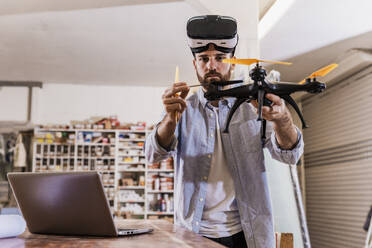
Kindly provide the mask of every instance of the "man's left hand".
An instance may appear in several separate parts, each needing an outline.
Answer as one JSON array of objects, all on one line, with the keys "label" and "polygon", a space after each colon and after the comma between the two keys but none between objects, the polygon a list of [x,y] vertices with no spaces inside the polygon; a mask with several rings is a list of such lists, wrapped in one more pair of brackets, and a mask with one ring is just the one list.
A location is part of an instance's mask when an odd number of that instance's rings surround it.
[{"label": "man's left hand", "polygon": [[[271,106],[262,106],[262,116],[265,120],[272,121],[274,125],[273,125],[276,135],[276,139],[279,145],[283,149],[292,149],[297,143],[298,136],[290,113],[285,104],[283,99],[276,95],[268,93],[264,96],[272,102]],[[251,101],[252,105],[256,108],[256,111],[258,111],[258,105],[257,101]]]},{"label": "man's left hand", "polygon": [[[266,120],[271,121],[275,123],[281,123],[283,124],[291,120],[291,117],[289,112],[285,104],[283,98],[282,100],[279,96],[272,94],[268,93],[264,96],[272,102],[271,106],[262,106],[262,117]],[[251,101],[252,105],[256,108],[256,111],[258,111],[258,105],[257,101]]]}]

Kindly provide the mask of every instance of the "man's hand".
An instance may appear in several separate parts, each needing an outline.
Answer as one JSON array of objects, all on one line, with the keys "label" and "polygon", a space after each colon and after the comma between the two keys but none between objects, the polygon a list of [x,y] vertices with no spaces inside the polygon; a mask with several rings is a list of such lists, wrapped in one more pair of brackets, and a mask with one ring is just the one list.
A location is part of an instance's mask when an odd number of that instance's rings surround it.
[{"label": "man's hand", "polygon": [[163,94],[162,98],[165,111],[166,111],[167,118],[172,121],[176,122],[176,116],[177,112],[182,114],[186,107],[186,103],[185,99],[190,89],[185,82],[176,82],[178,83],[174,83],[171,87],[167,88]]},{"label": "man's hand", "polygon": [[166,112],[166,114],[164,118],[159,125],[157,132],[157,139],[159,144],[164,148],[169,148],[173,138],[177,123],[177,116],[179,112],[181,115],[186,108],[186,103],[185,99],[190,89],[185,82],[176,82],[170,87],[166,89],[162,97],[163,104]]},{"label": "man's hand", "polygon": [[[271,106],[262,106],[262,117],[266,120],[271,121],[275,124],[273,126],[276,134],[276,138],[279,145],[282,149],[291,149],[297,142],[297,132],[290,113],[285,104],[283,99],[273,94],[268,93],[264,96],[272,102]],[[255,107],[257,112],[258,105],[257,101],[251,101],[252,105]]]},{"label": "man's hand", "polygon": [[[285,104],[283,98],[282,100],[279,96],[272,94],[268,93],[264,96],[272,102],[271,106],[262,106],[262,117],[266,120],[271,121],[275,123],[276,122],[279,124],[283,124],[289,121],[292,121],[291,116]],[[258,104],[256,100],[255,101],[251,101],[252,105],[255,107],[257,112],[258,112]]]}]

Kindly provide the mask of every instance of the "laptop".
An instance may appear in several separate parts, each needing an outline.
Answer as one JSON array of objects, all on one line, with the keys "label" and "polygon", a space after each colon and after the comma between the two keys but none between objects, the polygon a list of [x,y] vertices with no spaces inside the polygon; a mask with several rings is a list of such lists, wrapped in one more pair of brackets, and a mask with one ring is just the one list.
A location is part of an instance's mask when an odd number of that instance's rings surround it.
[{"label": "laptop", "polygon": [[154,229],[120,229],[116,228],[104,190],[100,175],[95,171],[88,172],[58,172],[36,173],[27,172],[13,173],[8,173],[8,178],[17,202],[22,214],[26,221],[28,229],[31,233],[42,234],[75,235],[109,236],[114,237],[140,234],[152,232]]}]

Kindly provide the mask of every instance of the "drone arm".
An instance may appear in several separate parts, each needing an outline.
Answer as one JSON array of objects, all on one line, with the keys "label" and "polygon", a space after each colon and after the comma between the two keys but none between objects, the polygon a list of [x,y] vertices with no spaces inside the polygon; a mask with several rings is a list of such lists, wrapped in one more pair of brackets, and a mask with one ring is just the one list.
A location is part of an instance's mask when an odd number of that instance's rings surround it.
[{"label": "drone arm", "polygon": [[315,81],[307,81],[306,84],[276,84],[274,85],[269,83],[266,84],[271,85],[270,90],[269,92],[278,95],[289,95],[295,92],[302,91],[308,92],[311,93],[318,93],[322,92],[325,88],[326,87],[324,83],[322,83]]},{"label": "drone arm", "polygon": [[258,101],[258,119],[256,120],[261,121],[262,119],[262,107],[264,103],[265,91],[263,90],[258,90],[257,103]]},{"label": "drone arm", "polygon": [[305,122],[301,112],[298,106],[291,96],[289,95],[282,95],[281,97],[293,107],[298,115],[302,123],[302,127],[305,128],[307,128],[308,127]]},{"label": "drone arm", "polygon": [[219,97],[226,97],[243,98],[249,98],[256,94],[254,93],[256,92],[253,87],[253,85],[242,85],[244,86],[240,86],[229,89],[223,90],[219,90],[217,89],[216,91]]},{"label": "drone arm", "polygon": [[230,124],[232,117],[239,106],[246,101],[247,101],[247,99],[239,98],[237,98],[237,99],[229,112],[227,120],[226,119],[225,130],[224,129],[223,133],[228,133],[229,124]]},{"label": "drone arm", "polygon": [[261,140],[262,148],[264,148],[266,140],[266,121],[267,120],[263,119],[261,127]]},{"label": "drone arm", "polygon": [[214,85],[219,86],[223,86],[230,85],[234,84],[243,83],[243,80],[231,80],[229,81],[213,82]]}]

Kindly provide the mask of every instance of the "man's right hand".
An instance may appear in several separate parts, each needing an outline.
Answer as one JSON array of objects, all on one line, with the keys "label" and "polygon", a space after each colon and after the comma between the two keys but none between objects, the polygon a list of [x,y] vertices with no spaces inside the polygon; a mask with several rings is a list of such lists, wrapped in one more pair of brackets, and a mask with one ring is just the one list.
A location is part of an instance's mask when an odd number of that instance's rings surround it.
[{"label": "man's right hand", "polygon": [[175,83],[170,87],[166,89],[162,96],[163,105],[166,112],[167,118],[172,121],[177,122],[176,117],[179,113],[183,114],[183,112],[186,108],[186,103],[185,98],[186,98],[188,94],[190,89],[185,82],[178,82],[176,83]]},{"label": "man's right hand", "polygon": [[182,113],[186,108],[186,103],[185,99],[190,89],[185,82],[177,82],[170,87],[166,89],[162,97],[163,103],[166,113],[164,118],[159,125],[156,134],[158,142],[162,147],[168,149],[172,141],[176,127],[177,123],[177,117],[178,113]]}]

